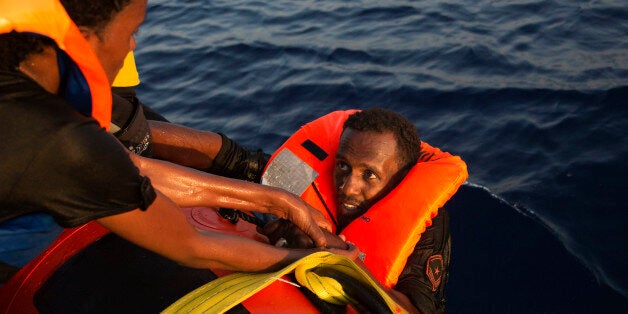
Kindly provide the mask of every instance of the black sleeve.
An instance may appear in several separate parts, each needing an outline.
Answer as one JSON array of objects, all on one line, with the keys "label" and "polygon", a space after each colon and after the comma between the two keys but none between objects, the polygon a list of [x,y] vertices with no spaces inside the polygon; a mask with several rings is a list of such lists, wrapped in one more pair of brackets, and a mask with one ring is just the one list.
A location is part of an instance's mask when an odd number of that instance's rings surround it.
[{"label": "black sleeve", "polygon": [[451,239],[449,229],[449,213],[444,209],[439,209],[438,215],[432,220],[432,224],[422,235],[413,252],[409,257],[405,266],[394,289],[406,295],[414,306],[422,313],[445,313],[445,286],[448,279],[448,273],[451,255]]},{"label": "black sleeve", "polygon": [[144,117],[149,120],[161,121],[166,122],[171,122],[162,115],[158,113],[150,107],[146,105],[139,100],[133,87],[112,87],[112,93],[127,100],[130,104],[138,105],[142,108]]},{"label": "black sleeve", "polygon": [[112,101],[113,99],[112,109],[111,130],[116,138],[129,150],[138,155],[146,157],[152,157],[152,135],[140,103],[133,103],[118,95],[112,93]]},{"label": "black sleeve", "polygon": [[91,220],[132,210],[137,208],[145,209],[155,200],[155,194],[149,179],[141,176],[124,149],[114,138],[90,119],[86,119],[81,123],[70,124],[60,128],[58,132],[48,135],[45,144],[39,150],[30,163],[20,182],[20,187],[14,190],[21,194],[17,198],[23,200],[23,205],[46,210],[53,215],[58,223],[66,228],[82,224]]}]

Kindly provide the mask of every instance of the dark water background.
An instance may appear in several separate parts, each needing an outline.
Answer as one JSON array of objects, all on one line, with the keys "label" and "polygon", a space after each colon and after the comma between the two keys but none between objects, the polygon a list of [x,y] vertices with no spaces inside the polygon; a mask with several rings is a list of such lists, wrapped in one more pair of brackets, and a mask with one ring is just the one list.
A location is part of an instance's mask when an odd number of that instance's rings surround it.
[{"label": "dark water background", "polygon": [[462,156],[469,166],[469,181],[447,205],[451,210],[455,253],[447,292],[449,313],[626,313],[628,309],[627,207],[628,147],[626,131],[628,124],[628,5],[623,1],[350,1],[338,0],[316,1],[192,0],[180,1],[150,0],[147,19],[138,36],[136,56],[143,83],[139,89],[141,99],[174,121],[195,128],[222,132],[248,146],[273,151],[302,124],[333,110],[379,106],[393,109],[412,119],[425,142]]}]

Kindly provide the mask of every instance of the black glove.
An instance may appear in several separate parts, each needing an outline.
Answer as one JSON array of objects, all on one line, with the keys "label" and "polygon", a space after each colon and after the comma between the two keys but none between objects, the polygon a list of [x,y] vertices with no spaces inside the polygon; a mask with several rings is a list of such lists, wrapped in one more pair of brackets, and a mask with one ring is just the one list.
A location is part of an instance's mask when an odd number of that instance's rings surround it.
[{"label": "black glove", "polygon": [[212,166],[206,171],[214,174],[244,180],[260,183],[262,172],[270,157],[260,149],[253,151],[244,148],[223,134],[218,132],[222,139],[222,145],[220,150],[214,160]]}]

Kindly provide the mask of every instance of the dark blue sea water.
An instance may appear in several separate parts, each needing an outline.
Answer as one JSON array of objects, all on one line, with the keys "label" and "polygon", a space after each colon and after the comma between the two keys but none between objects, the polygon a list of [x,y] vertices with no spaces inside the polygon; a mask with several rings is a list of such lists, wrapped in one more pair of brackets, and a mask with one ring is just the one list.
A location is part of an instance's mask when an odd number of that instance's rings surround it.
[{"label": "dark blue sea water", "polygon": [[196,128],[223,132],[247,146],[273,151],[302,124],[333,110],[379,106],[393,109],[411,118],[425,141],[463,157],[469,166],[469,181],[447,205],[451,211],[454,258],[447,292],[449,313],[619,313],[628,311],[628,208],[626,204],[628,165],[628,7],[624,1],[515,1],[303,0],[299,1],[211,0],[150,0],[147,18],[137,37],[136,57],[143,82],[139,89],[140,98],[173,121]]}]

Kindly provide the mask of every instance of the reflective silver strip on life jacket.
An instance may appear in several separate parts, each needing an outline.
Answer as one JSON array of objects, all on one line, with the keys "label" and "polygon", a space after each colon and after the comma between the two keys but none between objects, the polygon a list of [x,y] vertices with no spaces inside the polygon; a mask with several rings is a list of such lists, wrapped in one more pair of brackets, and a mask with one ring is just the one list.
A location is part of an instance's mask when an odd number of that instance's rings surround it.
[{"label": "reflective silver strip on life jacket", "polygon": [[318,177],[318,173],[310,166],[303,161],[289,149],[285,148],[276,155],[276,156],[268,166],[262,177],[262,184],[285,189],[297,195],[301,196],[314,180]]}]

